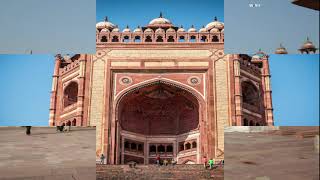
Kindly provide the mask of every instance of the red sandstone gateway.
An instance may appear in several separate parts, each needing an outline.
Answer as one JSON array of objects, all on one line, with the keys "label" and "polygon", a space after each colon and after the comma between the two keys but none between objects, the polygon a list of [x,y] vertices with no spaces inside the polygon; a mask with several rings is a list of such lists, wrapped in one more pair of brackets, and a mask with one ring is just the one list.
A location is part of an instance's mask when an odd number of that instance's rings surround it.
[{"label": "red sandstone gateway", "polygon": [[96,148],[97,159],[101,154],[106,154],[107,164],[125,164],[131,162],[142,164],[155,163],[156,155],[160,154],[161,160],[169,160],[176,159],[178,164],[200,164],[203,156],[216,160],[224,159],[224,125],[231,125],[239,126],[244,125],[256,126],[263,125],[273,125],[273,118],[271,97],[270,76],[267,55],[260,51],[253,56],[243,55],[225,55],[223,51],[224,39],[224,24],[216,19],[198,31],[193,26],[187,30],[178,27],[161,15],[154,19],[145,27],[138,27],[132,31],[127,27],[122,32],[106,18],[104,22],[97,23],[96,30],[97,51],[95,55],[80,54],[70,57],[57,55],[53,81],[50,111],[50,126],[68,124],[79,126],[96,126],[97,137]]}]

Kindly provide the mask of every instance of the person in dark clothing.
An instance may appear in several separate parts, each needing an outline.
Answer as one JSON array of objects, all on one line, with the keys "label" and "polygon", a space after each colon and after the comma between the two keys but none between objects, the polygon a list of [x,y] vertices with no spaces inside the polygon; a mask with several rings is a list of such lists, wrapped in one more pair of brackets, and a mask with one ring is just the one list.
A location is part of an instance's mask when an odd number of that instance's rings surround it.
[{"label": "person in dark clothing", "polygon": [[31,126],[26,126],[26,135],[30,135],[31,133]]}]

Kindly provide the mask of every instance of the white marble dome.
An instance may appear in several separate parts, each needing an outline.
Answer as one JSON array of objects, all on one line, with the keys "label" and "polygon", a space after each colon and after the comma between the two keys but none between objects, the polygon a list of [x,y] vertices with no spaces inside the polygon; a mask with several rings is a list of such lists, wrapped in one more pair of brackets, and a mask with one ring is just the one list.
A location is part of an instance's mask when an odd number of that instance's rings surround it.
[{"label": "white marble dome", "polygon": [[100,30],[105,28],[110,29],[116,28],[115,27],[115,25],[113,23],[109,22],[107,16],[104,21],[100,22],[99,21],[96,25],[96,28]]},{"label": "white marble dome", "polygon": [[178,32],[185,32],[185,30],[182,25],[177,31]]},{"label": "white marble dome", "polygon": [[130,30],[129,26],[126,26],[125,30],[124,28],[122,32],[126,33],[127,31],[127,33],[132,31]]},{"label": "white marble dome", "polygon": [[175,29],[171,28],[170,28],[165,31],[168,33],[175,33]]},{"label": "white marble dome", "polygon": [[140,27],[139,25],[136,29],[135,28],[133,32],[136,33],[141,33],[142,31],[142,29]]},{"label": "white marble dome", "polygon": [[204,26],[198,31],[201,32],[208,32],[208,31]]},{"label": "white marble dome", "polygon": [[144,33],[153,33],[153,30],[150,28],[148,28],[144,30]]},{"label": "white marble dome", "polygon": [[198,31],[194,28],[193,24],[190,29],[189,28],[188,32],[196,32]]},{"label": "white marble dome", "polygon": [[165,33],[164,29],[160,28],[156,29],[155,33]]},{"label": "white marble dome", "polygon": [[216,33],[221,31],[219,29],[214,27],[214,29],[213,27],[210,31],[210,33]]},{"label": "white marble dome", "polygon": [[217,20],[216,16],[214,20],[214,21],[209,23],[209,24],[206,25],[206,29],[209,30],[213,29],[211,28],[216,28],[220,30],[224,29],[224,23],[221,22]]}]

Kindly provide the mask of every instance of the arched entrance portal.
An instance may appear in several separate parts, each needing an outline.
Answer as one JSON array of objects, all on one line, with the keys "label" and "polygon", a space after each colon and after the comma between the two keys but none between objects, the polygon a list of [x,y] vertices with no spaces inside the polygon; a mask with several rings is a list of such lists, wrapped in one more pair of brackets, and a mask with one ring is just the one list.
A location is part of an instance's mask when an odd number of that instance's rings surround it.
[{"label": "arched entrance portal", "polygon": [[135,162],[139,164],[149,164],[154,163],[158,154],[162,160],[166,159],[170,162],[173,158],[180,163],[199,163],[200,151],[200,133],[201,105],[195,95],[179,86],[159,81],[133,89],[124,95],[119,101],[116,111],[117,120],[116,141],[116,150],[115,163],[120,164],[126,164],[130,162]]}]

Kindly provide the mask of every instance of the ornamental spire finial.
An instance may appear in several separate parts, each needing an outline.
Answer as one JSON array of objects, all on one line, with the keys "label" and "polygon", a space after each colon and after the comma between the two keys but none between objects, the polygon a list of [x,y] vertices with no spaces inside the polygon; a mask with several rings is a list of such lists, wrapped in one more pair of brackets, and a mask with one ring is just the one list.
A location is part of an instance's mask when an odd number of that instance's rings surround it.
[{"label": "ornamental spire finial", "polygon": [[105,17],[104,21],[107,22],[108,22],[108,16],[105,16]]},{"label": "ornamental spire finial", "polygon": [[217,17],[215,15],[214,20],[214,21],[218,21]]},{"label": "ornamental spire finial", "polygon": [[163,17],[162,12],[160,12],[160,16],[158,17],[162,18]]}]

